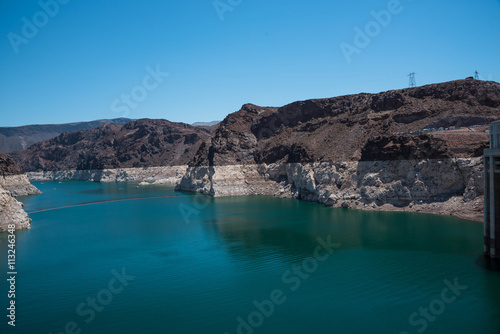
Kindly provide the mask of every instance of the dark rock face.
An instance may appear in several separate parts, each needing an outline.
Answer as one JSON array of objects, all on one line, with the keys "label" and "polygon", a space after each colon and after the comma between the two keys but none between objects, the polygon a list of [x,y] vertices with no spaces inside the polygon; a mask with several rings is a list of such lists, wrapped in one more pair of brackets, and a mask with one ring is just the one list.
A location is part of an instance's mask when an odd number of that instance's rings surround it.
[{"label": "dark rock face", "polygon": [[12,157],[5,153],[1,152],[0,153],[0,176],[4,177],[7,176],[24,174],[24,172],[20,165],[15,162],[12,158]]},{"label": "dark rock face", "polygon": [[460,101],[472,107],[481,106],[496,108],[500,106],[500,97],[493,87],[499,83],[478,81],[471,78],[468,79],[450,82],[445,84],[434,84],[407,90],[410,97],[416,98],[421,100],[430,99],[434,99],[444,101]]},{"label": "dark rock face", "polygon": [[384,92],[377,94],[362,94],[295,102],[280,108],[261,107],[247,103],[239,111],[227,116],[214,132],[210,143],[202,146],[191,162],[191,166],[254,164],[281,162],[322,162],[372,160],[443,158],[448,157],[467,157],[480,155],[488,139],[487,133],[471,133],[447,131],[428,132],[418,135],[411,133],[432,127],[467,126],[486,124],[500,118],[500,83],[466,79],[414,88]]},{"label": "dark rock face", "polygon": [[125,118],[118,118],[114,119],[106,119],[87,122],[81,122],[62,124],[29,125],[17,127],[0,127],[0,151],[8,153],[23,150],[37,142],[53,138],[62,133],[86,129],[92,129],[104,124],[113,124],[122,125],[132,121],[131,119]]},{"label": "dark rock face", "polygon": [[206,165],[242,164],[254,162],[254,150],[257,144],[257,140],[250,129],[251,125],[260,118],[267,115],[271,115],[276,112],[277,108],[260,107],[250,104],[245,104],[239,112],[228,115],[219,125],[212,136],[210,145],[204,145],[195,158],[198,164]]},{"label": "dark rock face", "polygon": [[395,92],[391,92],[387,93],[383,93],[372,96],[371,109],[375,112],[379,112],[383,111],[394,110],[404,106],[405,102],[405,99],[401,93]]},{"label": "dark rock face", "polygon": [[442,159],[451,158],[452,154],[448,149],[444,140],[424,134],[410,136],[381,136],[369,140],[363,148],[360,161],[383,161],[406,160]]},{"label": "dark rock face", "polygon": [[141,119],[122,125],[111,124],[103,125],[97,128],[64,133],[54,138],[33,145],[25,151],[15,152],[11,155],[28,171],[83,170],[142,167],[186,165],[193,157],[202,143],[209,140],[210,135],[208,130],[181,123],[174,123],[164,120]]}]

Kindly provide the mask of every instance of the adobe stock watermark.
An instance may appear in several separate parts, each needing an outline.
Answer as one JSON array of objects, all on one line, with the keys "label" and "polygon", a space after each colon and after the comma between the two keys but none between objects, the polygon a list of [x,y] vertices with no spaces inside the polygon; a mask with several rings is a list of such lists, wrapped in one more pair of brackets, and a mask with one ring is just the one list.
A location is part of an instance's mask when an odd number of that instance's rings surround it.
[{"label": "adobe stock watermark", "polygon": [[191,220],[193,215],[198,216],[200,215],[201,211],[208,207],[209,203],[211,202],[211,198],[207,196],[192,196],[192,201],[191,205],[185,204],[179,204],[178,208],[184,220],[187,225],[191,224]]},{"label": "adobe stock watermark", "polygon": [[40,29],[46,26],[51,18],[53,18],[59,13],[60,5],[65,5],[71,0],[39,0],[38,4],[41,10],[34,13],[31,20],[24,16],[21,20],[23,24],[20,33],[8,32],[7,37],[13,49],[16,54],[20,51],[19,48],[22,44],[28,44],[29,41],[38,35]]},{"label": "adobe stock watermark", "polygon": [[[326,241],[321,238],[317,238],[318,245],[315,249],[312,256],[305,258],[302,262],[292,265],[290,269],[282,273],[281,280],[283,284],[285,284],[290,292],[294,292],[298,290],[304,281],[310,278],[312,274],[317,271],[321,262],[327,261],[336,249],[340,248],[340,244],[333,243],[331,239],[331,234],[326,239]],[[252,334],[260,327],[264,324],[265,320],[271,317],[274,313],[277,307],[286,302],[287,298],[286,293],[287,289],[273,289],[269,295],[269,299],[265,299],[261,301],[254,300],[252,304],[254,309],[245,317],[240,316],[236,318],[237,325],[236,330],[236,334]],[[227,331],[225,334],[229,334]]]},{"label": "adobe stock watermark", "polygon": [[136,86],[131,89],[130,93],[126,94],[126,93],[121,94],[120,98],[115,99],[111,104],[111,110],[115,113],[120,113],[122,117],[128,116],[130,112],[130,109],[134,109],[138,107],[140,102],[144,101],[148,97],[148,93],[158,88],[165,78],[169,76],[169,73],[161,71],[159,63],[154,69],[149,66],[146,67],[147,74],[143,77],[142,84]]},{"label": "adobe stock watermark", "polygon": [[[456,277],[453,282],[453,283],[446,279],[443,282],[446,287],[441,291],[440,297],[433,300],[427,305],[424,307],[420,307],[417,312],[415,312],[410,315],[408,320],[410,325],[415,328],[417,333],[424,333],[428,328],[430,323],[435,322],[438,316],[440,316],[446,310],[446,306],[453,303],[461,296],[462,292],[466,290],[469,286],[460,285]],[[399,334],[411,334],[407,331],[403,331]]]},{"label": "adobe stock watermark", "polygon": [[235,8],[239,6],[244,1],[242,0],[214,0],[213,2],[213,6],[220,20],[220,21],[224,21],[225,17],[224,16],[226,12],[233,12]]},{"label": "adobe stock watermark", "polygon": [[[95,296],[87,297],[85,301],[79,304],[76,309],[76,315],[83,318],[84,323],[89,324],[96,318],[96,312],[102,312],[108,304],[109,305],[113,300],[115,295],[119,294],[128,286],[130,281],[132,281],[137,277],[125,273],[125,268],[121,268],[121,274],[114,269],[111,272],[113,276],[108,282],[107,287],[98,291]],[[82,333],[82,329],[78,322],[71,320],[66,323],[63,330],[55,333],[56,334],[78,334]],[[51,331],[49,334],[53,334]]]},{"label": "adobe stock watermark", "polygon": [[354,54],[359,54],[371,44],[372,40],[379,36],[382,31],[382,29],[388,27],[392,21],[393,17],[402,13],[404,9],[400,0],[390,0],[387,4],[387,9],[383,9],[379,11],[372,10],[370,13],[373,19],[366,24],[363,29],[358,26],[353,27],[355,33],[352,44],[342,42],[339,46],[348,64],[351,63]]}]

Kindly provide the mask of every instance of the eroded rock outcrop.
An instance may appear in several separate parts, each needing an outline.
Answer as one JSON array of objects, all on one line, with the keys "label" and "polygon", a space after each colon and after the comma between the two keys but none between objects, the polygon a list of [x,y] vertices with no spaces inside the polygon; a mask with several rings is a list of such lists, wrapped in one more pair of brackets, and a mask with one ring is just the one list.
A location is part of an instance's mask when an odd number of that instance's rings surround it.
[{"label": "eroded rock outcrop", "polygon": [[4,189],[0,185],[0,233],[8,230],[10,225],[14,225],[16,229],[29,229],[30,227],[31,220],[23,209],[22,203],[16,200],[10,193],[10,192]]},{"label": "eroded rock outcrop", "polygon": [[445,214],[478,221],[482,220],[483,170],[481,158],[452,158],[436,160],[416,160],[370,161],[326,163],[281,163],[253,165],[210,166],[190,167],[177,189],[187,191],[198,192],[212,196],[270,195],[280,197],[289,197],[321,203],[330,206],[386,211],[410,211]]}]

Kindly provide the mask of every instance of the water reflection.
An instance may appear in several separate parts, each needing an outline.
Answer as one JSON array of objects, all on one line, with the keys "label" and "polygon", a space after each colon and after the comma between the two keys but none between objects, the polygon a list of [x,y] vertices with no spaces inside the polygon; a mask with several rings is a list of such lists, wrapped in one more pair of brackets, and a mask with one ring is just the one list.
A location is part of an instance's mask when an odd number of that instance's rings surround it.
[{"label": "water reflection", "polygon": [[241,197],[237,198],[216,198],[211,210],[203,221],[204,226],[207,232],[224,240],[231,252],[251,258],[257,257],[271,249],[282,253],[286,256],[308,255],[317,243],[316,238],[331,235],[335,241],[341,244],[341,249],[359,248],[383,250],[415,251],[439,254],[460,254],[474,257],[481,253],[482,229],[481,225],[452,218],[421,214],[369,212],[328,208],[314,203],[309,203],[265,197]]}]

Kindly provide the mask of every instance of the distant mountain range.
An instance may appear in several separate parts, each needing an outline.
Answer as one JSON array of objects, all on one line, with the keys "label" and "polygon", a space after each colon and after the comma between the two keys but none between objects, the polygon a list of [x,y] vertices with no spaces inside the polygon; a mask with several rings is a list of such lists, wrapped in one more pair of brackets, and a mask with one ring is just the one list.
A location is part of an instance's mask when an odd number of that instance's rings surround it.
[{"label": "distant mountain range", "polygon": [[205,126],[209,127],[215,125],[216,125],[222,121],[212,121],[210,122],[196,122],[190,125],[197,126]]},{"label": "distant mountain range", "polygon": [[132,119],[124,118],[116,118],[114,119],[104,119],[86,122],[80,122],[60,124],[30,125],[15,127],[0,127],[0,150],[7,153],[24,150],[33,144],[44,140],[53,138],[64,132],[70,132],[78,130],[96,128],[101,125],[110,123],[120,125],[126,124],[132,121]]},{"label": "distant mountain range", "polygon": [[193,126],[203,128],[207,130],[212,133],[213,132],[215,131],[217,127],[220,123],[220,121],[213,121],[209,122],[197,122],[190,124]]}]

